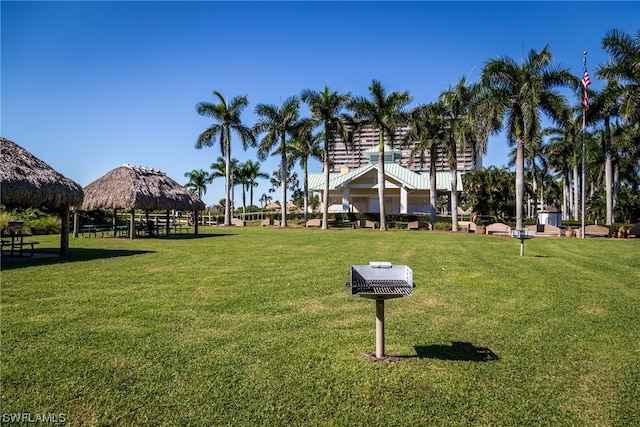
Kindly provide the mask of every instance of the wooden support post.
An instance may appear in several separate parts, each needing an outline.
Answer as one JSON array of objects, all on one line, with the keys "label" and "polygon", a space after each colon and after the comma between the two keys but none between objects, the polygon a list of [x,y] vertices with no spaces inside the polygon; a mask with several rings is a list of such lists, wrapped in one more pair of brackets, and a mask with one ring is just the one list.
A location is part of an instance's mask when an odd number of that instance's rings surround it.
[{"label": "wooden support post", "polygon": [[74,216],[73,233],[73,237],[76,238],[78,237],[79,231],[79,219],[78,210],[76,207],[74,210]]},{"label": "wooden support post", "polygon": [[135,229],[135,209],[131,209],[130,214],[130,222],[129,229],[130,239],[134,239],[136,230]]},{"label": "wooden support post", "polygon": [[61,233],[61,241],[60,256],[68,256],[69,252],[69,235],[70,231],[69,216],[69,206],[65,206],[62,208]]}]

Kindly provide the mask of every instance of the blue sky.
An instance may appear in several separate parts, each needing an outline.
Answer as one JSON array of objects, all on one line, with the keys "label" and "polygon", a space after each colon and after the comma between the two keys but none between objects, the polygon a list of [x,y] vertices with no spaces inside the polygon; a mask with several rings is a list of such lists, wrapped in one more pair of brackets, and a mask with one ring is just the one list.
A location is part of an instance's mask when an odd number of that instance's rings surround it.
[{"label": "blue sky", "polygon": [[[476,81],[484,64],[491,59],[507,56],[517,60],[530,51],[549,45],[556,63],[581,76],[582,52],[586,49],[593,90],[602,88],[602,82],[595,78],[596,67],[608,58],[600,43],[606,32],[614,27],[633,34],[640,29],[640,2],[201,2],[1,2],[1,133],[83,186],[125,163],[160,169],[180,183],[186,183],[185,173],[194,169],[205,169],[221,155],[219,145],[201,150],[194,149],[196,137],[212,123],[194,111],[199,101],[214,101],[213,89],[230,98],[246,94],[250,102],[242,117],[247,126],[255,123],[254,109],[257,103],[277,104],[307,88],[321,91],[326,84],[332,90],[367,96],[372,79],[379,79],[388,91],[410,91],[416,105],[434,101],[441,92],[465,75]],[[491,137],[484,165],[507,165],[509,148],[503,136]],[[209,206],[223,198],[223,178],[209,186],[204,200]],[[232,147],[232,156],[243,162],[255,158],[255,149],[243,150],[237,141]],[[261,163],[261,170],[270,175],[279,165],[276,156]],[[268,191],[269,185],[265,180],[255,192],[255,199]],[[320,162],[312,162],[311,172],[321,172]],[[242,204],[238,187],[236,206]],[[277,201],[279,191],[270,195]]]}]

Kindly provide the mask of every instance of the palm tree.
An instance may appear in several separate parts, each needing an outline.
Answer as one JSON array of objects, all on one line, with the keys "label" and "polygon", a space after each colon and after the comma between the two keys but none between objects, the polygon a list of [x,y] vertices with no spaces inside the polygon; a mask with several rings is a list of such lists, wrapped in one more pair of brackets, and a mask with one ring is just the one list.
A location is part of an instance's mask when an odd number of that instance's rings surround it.
[{"label": "palm tree", "polygon": [[263,209],[269,204],[272,199],[272,197],[266,194],[261,194],[263,195],[259,198],[259,202],[261,203]]},{"label": "palm tree", "polygon": [[445,137],[445,130],[441,119],[444,115],[444,106],[437,102],[417,107],[411,112],[409,117],[410,129],[405,136],[404,143],[413,145],[410,155],[412,165],[415,158],[419,159],[422,165],[425,161],[425,152],[429,152],[430,159],[429,166],[430,188],[430,221],[433,230],[435,225],[437,217],[437,188],[436,173],[437,149],[441,144]]},{"label": "palm tree", "polygon": [[241,186],[242,190],[243,215],[243,220],[245,219],[244,215],[246,212],[246,191],[249,184],[249,172],[247,168],[245,163],[240,163],[236,169],[235,167],[234,177]]},{"label": "palm tree", "polygon": [[549,136],[548,142],[543,149],[551,170],[556,172],[561,179],[562,183],[562,209],[563,219],[577,219],[575,205],[572,201],[572,188],[578,185],[576,181],[572,179],[572,171],[575,171],[574,176],[578,175],[579,154],[578,150],[579,146],[578,140],[580,131],[580,126],[575,120],[573,125],[560,127],[549,128],[543,129],[543,136]]},{"label": "palm tree", "polygon": [[323,152],[321,145],[323,138],[322,133],[314,135],[312,134],[313,128],[317,126],[314,120],[306,118],[299,121],[293,132],[293,138],[289,147],[290,148],[289,165],[291,166],[299,159],[303,173],[303,191],[304,221],[308,221],[308,207],[309,203],[308,188],[308,162],[309,158],[321,159]]},{"label": "palm tree", "polygon": [[184,174],[185,177],[189,178],[189,182],[184,186],[192,192],[197,194],[200,199],[202,198],[203,194],[206,194],[207,187],[206,184],[210,182],[210,177],[209,173],[201,169],[196,171],[195,169],[190,172]]},{"label": "palm tree", "polygon": [[[210,168],[212,171],[209,176],[209,182],[212,183],[215,178],[226,177],[227,163],[224,157],[218,156],[215,163],[210,164]],[[234,177],[235,175],[233,171],[238,167],[238,160],[234,158],[231,161],[231,165],[230,169],[232,173],[230,181],[231,189],[231,193],[230,198],[227,203],[227,199],[225,197],[225,203],[220,205],[225,207],[225,212],[228,204],[231,213],[233,209],[235,199],[234,194],[234,185],[238,182]]]},{"label": "palm tree", "polygon": [[596,74],[600,78],[619,81],[622,85],[621,104],[620,112],[621,116],[632,123],[640,123],[640,65],[640,29],[633,37],[620,30],[614,29],[606,33],[601,46],[611,55],[610,59],[600,66]]},{"label": "palm tree", "polygon": [[301,93],[301,100],[309,105],[312,117],[322,124],[324,136],[324,147],[322,155],[323,177],[324,182],[323,197],[323,210],[322,229],[328,229],[329,185],[329,154],[334,149],[336,138],[339,137],[344,140],[348,140],[348,131],[351,118],[345,114],[341,113],[351,100],[350,93],[339,94],[338,92],[330,92],[327,85],[322,92],[318,92],[307,89]]},{"label": "palm tree", "polygon": [[477,114],[475,108],[478,96],[482,87],[477,84],[468,85],[466,78],[462,77],[456,85],[441,93],[439,97],[439,101],[443,109],[441,118],[443,122],[444,134],[443,144],[446,150],[446,154],[451,176],[451,193],[452,231],[458,231],[458,222],[457,163],[457,152],[469,149],[472,153],[474,162],[478,153],[484,154],[486,144],[486,138],[488,133],[486,124],[487,120],[482,110],[483,115]]},{"label": "palm tree", "polygon": [[603,121],[604,131],[601,139],[604,156],[605,172],[605,193],[606,215],[606,224],[610,225],[615,222],[614,217],[614,192],[613,175],[612,152],[611,119],[618,115],[620,107],[620,99],[622,95],[622,89],[615,80],[609,80],[604,88],[601,92],[592,92],[590,95],[590,102],[589,109],[587,113],[587,119],[590,124],[594,124],[600,121]]},{"label": "palm tree", "polygon": [[282,200],[281,198],[282,213],[281,226],[286,227],[287,179],[287,152],[286,141],[287,135],[290,135],[298,119],[299,101],[297,97],[293,96],[284,101],[280,108],[274,105],[260,104],[257,105],[255,111],[260,118],[254,127],[255,134],[266,133],[260,142],[258,149],[258,159],[265,160],[273,148],[279,143],[279,150],[281,157],[281,166],[280,170],[281,174]]},{"label": "palm tree", "polygon": [[232,184],[231,137],[231,133],[234,132],[241,138],[243,149],[246,150],[249,145],[255,145],[255,137],[250,128],[242,124],[241,115],[242,110],[248,105],[248,98],[245,96],[235,96],[228,105],[223,96],[217,90],[212,93],[218,98],[218,103],[201,102],[196,105],[196,111],[203,116],[211,117],[216,121],[199,136],[195,147],[199,149],[205,146],[212,146],[216,138],[219,138],[221,151],[225,157],[226,162],[225,177],[225,216],[224,225],[231,226],[231,213],[230,192]]},{"label": "palm tree", "polygon": [[260,162],[254,162],[251,160],[247,160],[243,166],[247,176],[247,185],[249,189],[250,195],[250,206],[253,206],[253,194],[254,188],[258,186],[257,178],[268,179],[269,175],[265,173],[260,171]]},{"label": "palm tree", "polygon": [[524,147],[533,142],[540,129],[541,111],[558,122],[562,121],[567,101],[555,88],[565,86],[572,86],[575,90],[580,83],[579,79],[571,74],[567,69],[551,67],[553,57],[548,46],[539,51],[532,50],[520,66],[511,58],[501,58],[490,60],[482,70],[482,84],[486,91],[486,96],[479,104],[489,115],[490,119],[506,120],[506,128],[508,143],[516,145],[516,230],[523,230],[524,166]]},{"label": "palm tree", "polygon": [[374,79],[369,88],[371,100],[360,96],[355,98],[349,103],[349,107],[354,113],[354,117],[358,125],[370,125],[379,130],[378,189],[380,220],[380,230],[386,231],[385,208],[385,183],[384,160],[384,147],[385,135],[393,141],[400,124],[408,122],[408,116],[403,109],[413,100],[408,91],[402,92],[392,92],[387,94],[380,81]]}]

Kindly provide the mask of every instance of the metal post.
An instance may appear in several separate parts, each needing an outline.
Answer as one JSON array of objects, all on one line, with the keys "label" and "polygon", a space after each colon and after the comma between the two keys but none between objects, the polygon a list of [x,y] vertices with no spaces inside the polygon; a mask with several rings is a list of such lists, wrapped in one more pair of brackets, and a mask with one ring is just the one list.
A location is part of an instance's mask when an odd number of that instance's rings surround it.
[{"label": "metal post", "polygon": [[376,358],[379,359],[383,358],[385,353],[384,348],[385,347],[384,340],[384,299],[376,299]]},{"label": "metal post", "polygon": [[520,250],[520,257],[523,257],[524,251],[524,239],[522,238],[519,240],[521,241]]}]

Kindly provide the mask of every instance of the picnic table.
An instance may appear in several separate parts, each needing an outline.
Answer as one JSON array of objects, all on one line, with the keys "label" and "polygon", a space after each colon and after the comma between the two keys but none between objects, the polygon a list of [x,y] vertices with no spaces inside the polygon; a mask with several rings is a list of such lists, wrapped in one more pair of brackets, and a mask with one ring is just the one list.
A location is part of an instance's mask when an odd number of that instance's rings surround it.
[{"label": "picnic table", "polygon": [[[25,241],[24,238],[32,236],[23,232],[23,223],[14,222],[10,222],[8,228],[7,232],[3,233],[3,237],[1,240],[1,245],[0,249],[2,253],[5,253],[10,256],[27,257],[32,257],[35,250],[35,245],[40,243],[36,241]],[[25,248],[29,248],[28,254],[25,253]]]},{"label": "picnic table", "polygon": [[88,224],[81,227],[80,232],[83,237],[90,237],[93,233],[93,237],[97,237],[97,233],[101,233],[101,237],[104,237],[105,233],[109,233],[113,232],[115,236],[119,235],[123,236],[127,234],[129,229],[128,225],[117,225],[115,226],[111,224]]}]

